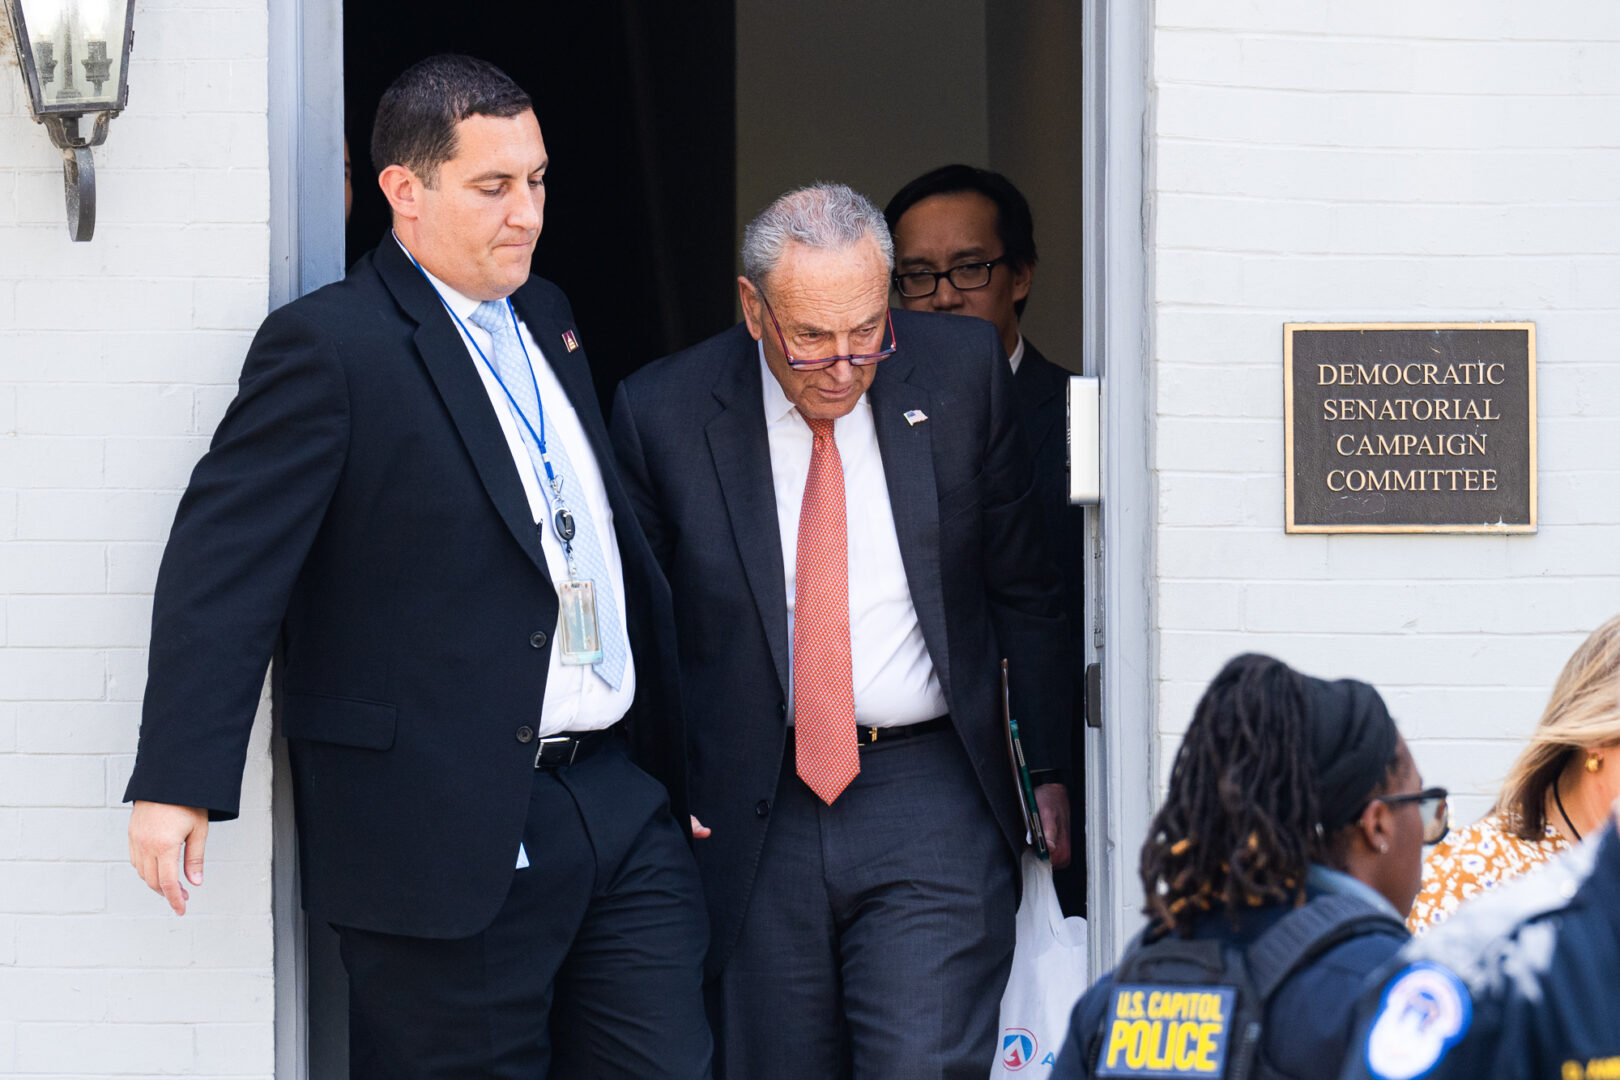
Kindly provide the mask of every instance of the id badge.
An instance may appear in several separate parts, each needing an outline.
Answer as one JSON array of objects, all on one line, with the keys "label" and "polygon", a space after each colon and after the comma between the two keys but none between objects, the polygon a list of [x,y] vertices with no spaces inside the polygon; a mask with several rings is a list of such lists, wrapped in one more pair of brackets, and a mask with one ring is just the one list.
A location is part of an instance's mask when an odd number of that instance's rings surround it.
[{"label": "id badge", "polygon": [[559,610],[560,663],[572,665],[591,665],[600,662],[603,658],[598,628],[593,582],[589,580],[579,581],[571,580],[558,586]]}]

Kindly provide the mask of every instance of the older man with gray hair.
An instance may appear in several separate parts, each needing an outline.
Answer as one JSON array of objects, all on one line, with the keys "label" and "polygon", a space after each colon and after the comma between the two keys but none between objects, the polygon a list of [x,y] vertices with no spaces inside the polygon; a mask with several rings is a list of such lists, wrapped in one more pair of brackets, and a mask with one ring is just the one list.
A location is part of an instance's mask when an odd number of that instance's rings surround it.
[{"label": "older man with gray hair", "polygon": [[[979,320],[888,309],[893,246],[881,212],[846,186],[821,184],[784,194],[747,227],[739,289],[744,323],[643,369],[620,386],[611,427],[624,482],[673,591],[689,742],[691,805],[712,927],[707,1000],[720,1049],[716,1074],[736,1080],[984,1077],[996,1053],[997,1007],[1012,959],[1017,857],[1026,833],[1005,750],[998,674],[1001,657],[1011,659],[1012,703],[1033,769],[1067,761],[1068,685],[1058,578],[1036,519],[1030,467],[1015,420],[1010,373],[995,328]],[[1061,789],[1038,796],[1054,833],[1067,829]]]}]

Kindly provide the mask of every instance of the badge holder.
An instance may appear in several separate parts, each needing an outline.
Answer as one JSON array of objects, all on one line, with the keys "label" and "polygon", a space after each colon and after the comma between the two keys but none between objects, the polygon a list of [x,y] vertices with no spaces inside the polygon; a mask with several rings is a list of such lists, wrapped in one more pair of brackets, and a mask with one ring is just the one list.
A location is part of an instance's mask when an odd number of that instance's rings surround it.
[{"label": "badge holder", "polygon": [[593,581],[587,580],[571,580],[557,586],[560,605],[559,619],[560,663],[572,665],[593,665],[602,661],[603,655],[599,634]]}]

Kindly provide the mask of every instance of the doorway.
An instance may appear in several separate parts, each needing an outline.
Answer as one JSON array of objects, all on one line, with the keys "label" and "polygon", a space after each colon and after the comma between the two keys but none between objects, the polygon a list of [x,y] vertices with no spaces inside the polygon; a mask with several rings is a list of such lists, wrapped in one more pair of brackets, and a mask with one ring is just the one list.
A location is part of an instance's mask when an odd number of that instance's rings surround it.
[{"label": "doorway", "polygon": [[[1147,19],[1126,0],[1007,5],[988,0],[937,0],[923,24],[914,5],[843,0],[804,4],[727,0],[691,5],[533,3],[503,9],[500,26],[458,24],[440,19],[443,7],[418,0],[271,0],[273,33],[272,100],[287,101],[287,204],[272,231],[304,239],[291,258],[306,269],[282,300],[335,277],[386,232],[386,205],[372,183],[367,144],[376,101],[392,76],[423,55],[458,50],[486,57],[510,73],[534,98],[551,158],[546,226],[533,266],[570,295],[605,407],[617,382],[640,365],[719,331],[736,320],[732,285],[741,226],[780,191],[814,179],[846,181],[881,204],[909,178],[953,160],[989,167],[1012,177],[1032,203],[1042,262],[1022,327],[1056,363],[1105,378],[1104,444],[1127,452],[1105,453],[1104,510],[1089,509],[1085,663],[1100,663],[1100,728],[1086,729],[1089,898],[1093,969],[1110,965],[1135,924],[1134,864],[1152,796],[1149,604],[1151,477],[1147,461],[1146,262],[1143,205]],[[297,909],[289,792],[277,767],[278,1078],[326,1080],[346,1073],[346,991],[329,929],[304,926]],[[341,133],[349,140],[355,167],[355,208],[346,233],[309,227],[310,208],[340,197],[341,171],[327,160]]]}]

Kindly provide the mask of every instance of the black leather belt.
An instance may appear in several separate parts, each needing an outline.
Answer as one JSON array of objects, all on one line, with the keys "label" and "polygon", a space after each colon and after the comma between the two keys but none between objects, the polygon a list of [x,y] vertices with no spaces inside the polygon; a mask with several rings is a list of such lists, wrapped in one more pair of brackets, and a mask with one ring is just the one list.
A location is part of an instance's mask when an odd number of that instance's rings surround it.
[{"label": "black leather belt", "polygon": [[856,725],[858,747],[863,749],[881,742],[888,742],[898,739],[924,735],[948,729],[950,725],[949,715],[921,722],[907,725],[880,728]]},{"label": "black leather belt", "polygon": [[593,731],[540,738],[534,761],[534,769],[556,768],[580,762],[592,755],[604,744],[612,729]]}]

